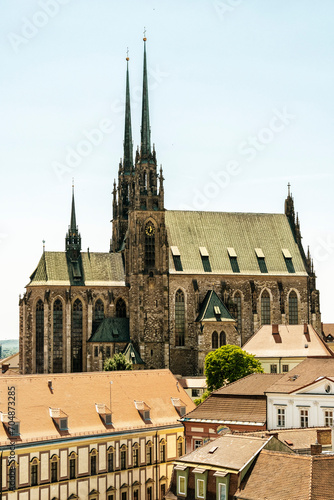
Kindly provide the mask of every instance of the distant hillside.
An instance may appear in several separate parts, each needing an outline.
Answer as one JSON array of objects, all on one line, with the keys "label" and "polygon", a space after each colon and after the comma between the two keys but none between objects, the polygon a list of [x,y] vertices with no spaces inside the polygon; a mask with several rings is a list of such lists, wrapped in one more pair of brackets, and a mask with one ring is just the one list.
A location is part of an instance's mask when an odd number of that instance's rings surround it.
[{"label": "distant hillside", "polygon": [[2,347],[2,354],[1,359],[5,358],[19,351],[19,340],[17,339],[9,339],[5,340],[0,340],[0,344]]}]

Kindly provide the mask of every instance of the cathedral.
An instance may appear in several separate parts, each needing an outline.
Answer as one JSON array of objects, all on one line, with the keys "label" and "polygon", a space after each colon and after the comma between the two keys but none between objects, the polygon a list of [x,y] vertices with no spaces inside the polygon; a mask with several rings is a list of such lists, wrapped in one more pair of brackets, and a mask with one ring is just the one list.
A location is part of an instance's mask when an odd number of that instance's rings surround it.
[{"label": "cathedral", "polygon": [[102,370],[104,361],[118,352],[124,352],[135,368],[169,368],[173,373],[190,376],[203,374],[205,355],[225,344],[241,345],[264,324],[311,324],[320,335],[321,329],[319,298],[313,265],[309,252],[304,253],[298,217],[295,213],[293,199],[289,188],[283,214],[241,213],[166,210],[164,202],[164,180],[162,168],[158,169],[156,152],[151,140],[146,52],[146,37],[144,39],[143,84],[141,130],[141,143],[133,156],[128,59],[126,73],[125,129],[122,159],[118,169],[118,183],[114,182],[112,236],[109,252],[102,253],[81,251],[81,238],[76,221],[74,191],[72,195],[72,207],[64,252],[44,251],[20,302],[20,373],[40,373],[80,372]]}]

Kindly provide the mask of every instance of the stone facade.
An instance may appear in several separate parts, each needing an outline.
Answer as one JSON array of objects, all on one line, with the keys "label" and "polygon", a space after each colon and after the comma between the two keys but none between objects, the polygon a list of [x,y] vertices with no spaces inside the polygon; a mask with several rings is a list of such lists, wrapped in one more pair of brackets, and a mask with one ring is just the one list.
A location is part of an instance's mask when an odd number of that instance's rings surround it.
[{"label": "stone facade", "polygon": [[[61,255],[45,252],[20,303],[20,368],[23,373],[54,372],[55,324],[53,318],[54,302],[58,297],[62,311],[62,322],[58,324],[58,350],[62,358],[58,363],[63,372],[101,370],[104,358],[124,349],[130,341],[147,368],[169,368],[175,373],[185,375],[199,375],[203,373],[204,359],[208,352],[226,343],[241,345],[264,324],[284,324],[309,323],[321,334],[321,324],[319,298],[312,261],[309,253],[305,255],[301,242],[299,220],[295,215],[293,199],[289,191],[285,204],[285,214],[240,214],[166,211],[164,203],[164,180],[162,168],[158,169],[155,147],[151,147],[145,48],[144,65],[141,143],[133,161],[130,107],[129,76],[127,72],[124,154],[118,170],[118,183],[114,182],[112,240],[109,254],[85,254],[81,252],[81,239],[76,223],[73,195],[71,221],[66,238],[66,252]],[[94,326],[94,312],[100,320],[120,317],[127,318],[128,330],[119,333],[116,323],[107,327],[97,335]],[[202,321],[209,290],[215,293],[215,312]],[[120,298],[124,303],[122,315],[117,314],[116,305]],[[82,323],[74,329],[72,319],[79,316]],[[76,299],[80,299],[78,315],[74,310]],[[37,311],[37,302],[43,313]],[[100,299],[100,310],[96,305]]]}]

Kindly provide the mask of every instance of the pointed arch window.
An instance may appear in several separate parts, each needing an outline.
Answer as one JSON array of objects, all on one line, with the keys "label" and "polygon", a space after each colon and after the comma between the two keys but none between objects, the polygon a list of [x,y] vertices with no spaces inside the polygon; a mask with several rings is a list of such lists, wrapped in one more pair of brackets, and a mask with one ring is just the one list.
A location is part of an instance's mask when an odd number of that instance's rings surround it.
[{"label": "pointed arch window", "polygon": [[184,294],[182,290],[177,290],[175,297],[175,338],[176,346],[185,346],[185,298]]},{"label": "pointed arch window", "polygon": [[95,303],[94,308],[93,325],[92,329],[92,333],[95,333],[100,325],[104,319],[104,304],[102,300],[98,299]]},{"label": "pointed arch window", "polygon": [[71,371],[74,372],[82,372],[82,348],[83,326],[83,311],[82,302],[77,298],[73,304],[72,311],[72,321],[71,344],[71,364],[72,362]]},{"label": "pointed arch window", "polygon": [[237,328],[240,334],[242,327],[242,313],[241,296],[240,292],[236,292],[234,296],[234,301],[236,305],[237,311]]},{"label": "pointed arch window", "polygon": [[44,305],[41,299],[36,304],[36,360],[36,373],[44,373]]},{"label": "pointed arch window", "polygon": [[262,293],[261,298],[261,324],[263,325],[272,323],[271,322],[271,318],[270,301],[270,297],[269,292],[266,290]]},{"label": "pointed arch window", "polygon": [[146,223],[145,230],[145,266],[146,268],[150,268],[155,267],[155,228],[154,224],[150,221]]},{"label": "pointed arch window", "polygon": [[220,332],[220,347],[224,346],[225,344],[226,346],[226,335],[224,331]]},{"label": "pointed arch window", "polygon": [[298,324],[298,298],[296,292],[292,290],[289,295],[289,324],[293,325]]},{"label": "pointed arch window", "polygon": [[125,301],[121,298],[119,298],[116,303],[116,317],[121,318],[126,318],[126,305]]},{"label": "pointed arch window", "polygon": [[218,349],[218,334],[215,330],[212,334],[212,349]]},{"label": "pointed arch window", "polygon": [[58,299],[54,301],[53,308],[53,373],[61,373],[63,370],[62,362],[63,358],[63,308],[61,300]]}]

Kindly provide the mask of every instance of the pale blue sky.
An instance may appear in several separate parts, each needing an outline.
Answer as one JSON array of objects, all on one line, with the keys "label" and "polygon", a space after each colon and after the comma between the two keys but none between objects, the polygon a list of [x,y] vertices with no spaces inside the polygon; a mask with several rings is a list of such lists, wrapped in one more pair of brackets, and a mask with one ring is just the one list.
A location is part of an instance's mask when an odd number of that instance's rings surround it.
[{"label": "pale blue sky", "polygon": [[[84,250],[109,251],[112,185],[122,153],[126,48],[129,46],[133,136],[135,146],[139,143],[140,121],[140,95],[142,76],[143,26],[147,27],[152,140],[156,145],[158,161],[164,165],[166,209],[184,208],[227,211],[282,212],[289,180],[299,214],[304,245],[309,245],[315,260],[323,321],[333,322],[331,285],[334,277],[333,185],[334,89],[334,2],[329,0],[155,0],[2,0],[0,17],[2,76],[0,87],[2,107],[0,160],[2,165],[0,243],[3,285],[0,292],[1,338],[18,336],[18,298],[40,258],[44,238],[47,250],[62,250],[70,215],[71,178],[75,178],[77,218]],[[68,152],[80,148],[87,135],[102,125],[108,128],[95,141],[85,157],[80,156],[76,166],[65,163]],[[69,170],[58,176],[55,167],[63,164]]]}]

